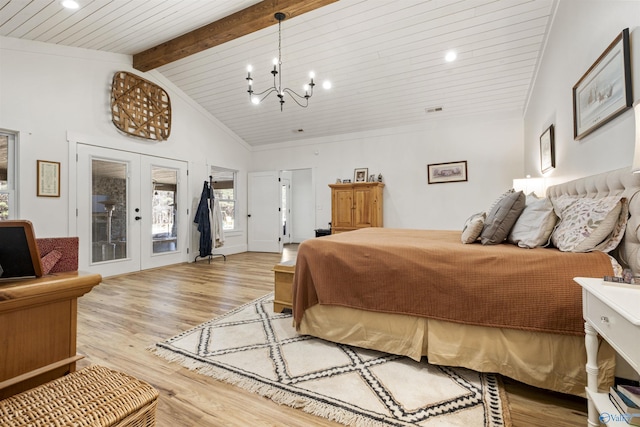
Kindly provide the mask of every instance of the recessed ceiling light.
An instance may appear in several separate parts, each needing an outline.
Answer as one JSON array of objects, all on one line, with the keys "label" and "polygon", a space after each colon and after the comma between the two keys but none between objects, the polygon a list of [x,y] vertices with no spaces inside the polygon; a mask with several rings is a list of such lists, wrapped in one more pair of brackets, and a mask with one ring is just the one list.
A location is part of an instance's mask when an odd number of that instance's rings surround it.
[{"label": "recessed ceiling light", "polygon": [[79,4],[76,1],[72,0],[65,0],[61,2],[62,6],[68,9],[77,9],[79,8]]},{"label": "recessed ceiling light", "polygon": [[451,50],[447,52],[445,56],[445,60],[448,62],[452,62],[453,61],[457,58],[457,53],[453,50]]}]

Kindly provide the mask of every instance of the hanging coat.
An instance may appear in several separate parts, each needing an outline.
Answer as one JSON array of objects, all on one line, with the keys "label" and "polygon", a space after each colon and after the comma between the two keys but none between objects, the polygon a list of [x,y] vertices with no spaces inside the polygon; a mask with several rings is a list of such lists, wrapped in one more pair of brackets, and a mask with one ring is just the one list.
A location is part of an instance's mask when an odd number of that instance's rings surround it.
[{"label": "hanging coat", "polygon": [[214,243],[213,245],[215,249],[216,248],[223,246],[225,239],[223,227],[223,217],[220,205],[218,199],[214,197],[213,204],[212,213],[212,235]]},{"label": "hanging coat", "polygon": [[210,255],[212,251],[212,239],[209,206],[209,200],[210,190],[206,181],[205,181],[198,207],[195,214],[194,223],[198,224],[197,228],[200,233],[199,248],[200,257],[205,257]]}]

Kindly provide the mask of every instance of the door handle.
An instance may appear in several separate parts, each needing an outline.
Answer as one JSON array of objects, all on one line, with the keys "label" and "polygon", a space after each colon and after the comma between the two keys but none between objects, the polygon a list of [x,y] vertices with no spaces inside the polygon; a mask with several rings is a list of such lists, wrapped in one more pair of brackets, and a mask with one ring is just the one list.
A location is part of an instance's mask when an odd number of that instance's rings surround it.
[{"label": "door handle", "polygon": [[133,219],[138,220],[142,219],[141,218],[140,216],[137,216]]},{"label": "door handle", "polygon": [[251,216],[251,214],[248,214],[247,217],[250,218]]}]

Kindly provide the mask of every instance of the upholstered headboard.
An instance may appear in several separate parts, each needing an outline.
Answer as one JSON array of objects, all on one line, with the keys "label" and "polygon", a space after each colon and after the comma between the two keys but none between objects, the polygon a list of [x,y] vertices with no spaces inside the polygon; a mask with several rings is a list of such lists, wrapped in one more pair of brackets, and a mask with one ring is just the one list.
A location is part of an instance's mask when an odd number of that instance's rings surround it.
[{"label": "upholstered headboard", "polygon": [[629,218],[624,237],[617,250],[612,253],[624,267],[628,267],[632,269],[635,275],[640,275],[640,173],[633,174],[629,167],[582,178],[549,187],[546,195],[551,199],[564,195],[574,195],[595,198],[618,195],[627,198],[629,205]]}]

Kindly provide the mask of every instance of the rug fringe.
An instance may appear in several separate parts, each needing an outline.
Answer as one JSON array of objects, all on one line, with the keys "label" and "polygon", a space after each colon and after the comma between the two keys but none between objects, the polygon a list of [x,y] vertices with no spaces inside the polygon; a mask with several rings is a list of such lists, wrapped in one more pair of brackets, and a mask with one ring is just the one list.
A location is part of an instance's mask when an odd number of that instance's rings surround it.
[{"label": "rug fringe", "polygon": [[330,404],[325,404],[306,398],[295,393],[273,387],[242,376],[223,369],[214,367],[206,363],[201,362],[184,355],[177,354],[173,351],[159,347],[153,346],[146,349],[170,362],[179,364],[185,368],[244,389],[248,391],[270,399],[279,404],[302,410],[310,414],[332,420],[345,425],[365,425],[373,427],[386,427],[390,425],[382,421],[372,421],[370,417],[364,417],[336,407]]}]

